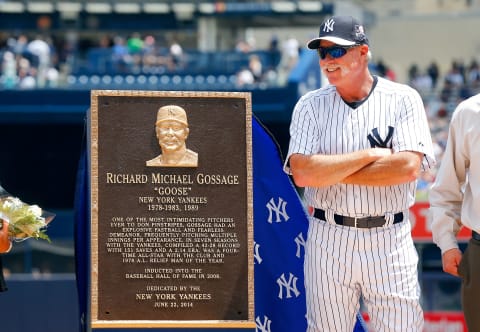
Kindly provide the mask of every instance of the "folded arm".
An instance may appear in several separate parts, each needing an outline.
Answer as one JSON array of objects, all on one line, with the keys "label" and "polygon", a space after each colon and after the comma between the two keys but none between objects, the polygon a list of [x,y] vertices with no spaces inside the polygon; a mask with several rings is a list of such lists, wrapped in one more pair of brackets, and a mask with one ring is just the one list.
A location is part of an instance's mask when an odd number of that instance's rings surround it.
[{"label": "folded arm", "polygon": [[356,172],[344,178],[341,183],[347,184],[368,185],[376,186],[395,185],[410,182],[416,180],[419,175],[423,154],[418,152],[406,151],[402,151],[379,159]]},{"label": "folded arm", "polygon": [[323,155],[319,154],[311,155],[293,154],[290,158],[290,166],[293,178],[297,186],[323,187],[339,183],[349,184],[372,185],[391,185],[408,182],[415,180],[418,175],[422,158],[422,153],[405,151],[393,154],[390,149],[382,148],[374,148],[338,155]]}]

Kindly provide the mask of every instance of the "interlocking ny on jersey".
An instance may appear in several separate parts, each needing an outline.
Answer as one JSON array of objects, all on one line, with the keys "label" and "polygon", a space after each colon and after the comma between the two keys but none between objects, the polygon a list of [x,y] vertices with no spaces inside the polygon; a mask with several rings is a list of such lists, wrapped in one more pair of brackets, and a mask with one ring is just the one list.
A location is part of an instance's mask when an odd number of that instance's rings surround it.
[{"label": "interlocking ny on jersey", "polygon": [[367,137],[369,141],[372,148],[378,147],[383,148],[392,148],[392,138],[394,131],[394,127],[390,126],[388,126],[388,131],[387,135],[385,139],[383,139],[380,135],[378,128],[374,128],[371,132]]}]

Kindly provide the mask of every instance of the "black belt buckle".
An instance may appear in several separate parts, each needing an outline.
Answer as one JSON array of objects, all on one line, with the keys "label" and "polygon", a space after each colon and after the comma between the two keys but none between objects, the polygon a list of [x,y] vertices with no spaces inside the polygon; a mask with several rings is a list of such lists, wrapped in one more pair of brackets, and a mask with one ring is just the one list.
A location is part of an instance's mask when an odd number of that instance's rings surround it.
[{"label": "black belt buckle", "polygon": [[475,240],[480,241],[480,234],[474,231],[472,231],[472,238]]},{"label": "black belt buckle", "polygon": [[343,224],[344,226],[348,226],[356,228],[370,228],[381,227],[385,225],[386,221],[384,216],[372,216],[360,218],[348,217],[343,216]]}]

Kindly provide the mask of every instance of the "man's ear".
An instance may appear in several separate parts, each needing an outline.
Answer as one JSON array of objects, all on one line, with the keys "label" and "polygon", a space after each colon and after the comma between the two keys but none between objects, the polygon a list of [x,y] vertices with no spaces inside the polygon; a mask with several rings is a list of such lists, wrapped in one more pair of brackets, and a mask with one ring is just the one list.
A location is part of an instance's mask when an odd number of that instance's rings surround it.
[{"label": "man's ear", "polygon": [[369,46],[366,44],[364,44],[360,46],[361,48],[361,54],[363,55],[367,55],[369,51]]}]

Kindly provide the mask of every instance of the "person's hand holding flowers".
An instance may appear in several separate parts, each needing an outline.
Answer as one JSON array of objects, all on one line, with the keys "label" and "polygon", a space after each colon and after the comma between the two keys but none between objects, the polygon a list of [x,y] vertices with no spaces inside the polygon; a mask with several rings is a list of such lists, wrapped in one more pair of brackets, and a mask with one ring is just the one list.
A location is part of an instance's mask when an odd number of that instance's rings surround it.
[{"label": "person's hand holding flowers", "polygon": [[2,219],[0,219],[0,253],[4,253],[9,252],[12,246],[12,243],[9,237],[8,230],[9,226],[8,222]]}]

